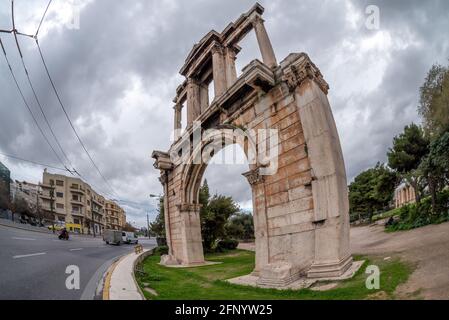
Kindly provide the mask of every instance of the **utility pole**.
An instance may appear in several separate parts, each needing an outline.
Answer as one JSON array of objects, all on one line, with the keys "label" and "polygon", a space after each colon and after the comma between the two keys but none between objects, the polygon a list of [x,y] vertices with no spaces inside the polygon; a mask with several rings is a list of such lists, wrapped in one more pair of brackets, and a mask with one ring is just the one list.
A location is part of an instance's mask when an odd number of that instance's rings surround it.
[{"label": "utility pole", "polygon": [[91,207],[92,223],[93,236],[94,238],[96,237],[95,232],[95,227],[94,212],[93,207],[94,209],[93,201],[93,197],[91,197]]},{"label": "utility pole", "polygon": [[149,224],[149,216],[147,213],[147,228],[148,238],[151,239],[150,231]]},{"label": "utility pole", "polygon": [[53,184],[51,184],[50,197],[51,198],[50,203],[50,209],[51,215],[53,218],[53,229],[52,227],[53,235],[55,232],[55,218],[56,220],[54,213],[54,195],[54,189]]},{"label": "utility pole", "polygon": [[41,226],[42,222],[42,218],[40,213],[39,202],[39,185],[37,189],[36,200],[36,213],[38,217],[39,221],[39,227]]}]

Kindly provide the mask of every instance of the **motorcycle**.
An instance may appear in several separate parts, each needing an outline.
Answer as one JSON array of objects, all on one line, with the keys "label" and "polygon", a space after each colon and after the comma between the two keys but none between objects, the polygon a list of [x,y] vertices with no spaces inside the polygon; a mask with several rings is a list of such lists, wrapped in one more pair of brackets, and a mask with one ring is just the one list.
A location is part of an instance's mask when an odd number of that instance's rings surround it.
[{"label": "motorcycle", "polygon": [[68,232],[63,230],[63,232],[62,230],[58,237],[61,240],[69,240],[69,234]]}]

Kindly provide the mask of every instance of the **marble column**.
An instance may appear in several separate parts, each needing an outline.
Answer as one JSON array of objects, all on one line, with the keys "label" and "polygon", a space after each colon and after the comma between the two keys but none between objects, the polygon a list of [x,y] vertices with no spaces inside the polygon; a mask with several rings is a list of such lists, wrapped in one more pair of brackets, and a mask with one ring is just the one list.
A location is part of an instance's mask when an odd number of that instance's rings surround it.
[{"label": "marble column", "polygon": [[261,52],[262,58],[264,63],[271,68],[276,67],[277,63],[274,51],[266,30],[264,24],[264,20],[260,16],[256,16],[252,21],[253,26],[255,31],[259,47]]},{"label": "marble column", "polygon": [[200,108],[202,114],[209,106],[209,90],[208,86],[203,83],[200,85],[199,92],[200,90],[199,96],[200,94]]},{"label": "marble column", "polygon": [[226,76],[226,81],[228,90],[234,83],[235,83],[237,79],[237,75],[235,63],[236,57],[236,53],[234,48],[229,48],[229,47],[225,49],[225,56]]},{"label": "marble column", "polygon": [[213,76],[214,82],[215,98],[220,96],[227,90],[226,73],[225,66],[224,51],[223,47],[217,44],[212,49]]},{"label": "marble column", "polygon": [[256,256],[255,261],[255,268],[253,272],[253,275],[259,276],[262,269],[269,264],[270,260],[269,240],[268,229],[267,209],[265,197],[265,192],[264,177],[259,172],[257,168],[242,174],[248,181],[251,186],[252,191],[254,228],[255,234],[255,252]]},{"label": "marble column", "polygon": [[200,86],[196,79],[189,78],[187,84],[187,127],[190,127],[193,123],[193,121],[199,117],[201,113],[200,92]]},{"label": "marble column", "polygon": [[174,139],[175,141],[179,139],[181,135],[182,125],[182,105],[180,104],[176,104],[174,107]]}]

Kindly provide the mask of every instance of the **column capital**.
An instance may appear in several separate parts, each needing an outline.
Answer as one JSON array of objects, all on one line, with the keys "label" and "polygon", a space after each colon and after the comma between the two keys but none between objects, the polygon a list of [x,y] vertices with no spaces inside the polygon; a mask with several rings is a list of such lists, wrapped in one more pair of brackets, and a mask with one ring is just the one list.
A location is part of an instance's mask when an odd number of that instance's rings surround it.
[{"label": "column capital", "polygon": [[166,185],[168,182],[168,175],[166,171],[165,170],[161,170],[161,177],[160,175],[159,180],[162,185]]},{"label": "column capital", "polygon": [[248,172],[242,174],[248,181],[251,186],[253,186],[264,182],[264,176],[260,175],[260,170],[258,167],[257,169],[251,170]]},{"label": "column capital", "polygon": [[188,78],[187,79],[187,85],[199,85],[199,81],[195,78],[192,77]]},{"label": "column capital", "polygon": [[262,24],[266,21],[258,14],[255,15],[251,18],[250,22],[253,26],[254,27],[259,24]]},{"label": "column capital", "polygon": [[183,108],[182,104],[178,103],[176,103],[173,108],[175,111],[180,112],[182,111],[182,106]]},{"label": "column capital", "polygon": [[224,48],[221,44],[217,43],[214,43],[214,44],[211,49],[211,53],[213,54],[220,53],[218,54],[223,54]]}]

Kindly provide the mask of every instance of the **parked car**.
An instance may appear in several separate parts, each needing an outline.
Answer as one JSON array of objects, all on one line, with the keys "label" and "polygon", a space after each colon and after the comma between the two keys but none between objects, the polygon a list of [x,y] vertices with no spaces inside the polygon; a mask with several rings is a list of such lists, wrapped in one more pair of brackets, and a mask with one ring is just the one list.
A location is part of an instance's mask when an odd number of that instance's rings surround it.
[{"label": "parked car", "polygon": [[54,228],[54,230],[57,231],[61,231],[64,227],[63,225],[55,224],[54,226],[52,225],[48,225],[47,228],[52,231],[53,231],[53,226]]},{"label": "parked car", "polygon": [[106,243],[107,244],[120,245],[123,241],[122,236],[122,232],[117,230],[111,230],[107,229],[109,230],[105,230],[103,234],[103,239]]},{"label": "parked car", "polygon": [[124,243],[131,244],[131,243],[138,244],[138,239],[135,234],[134,232],[122,232],[122,240]]}]

